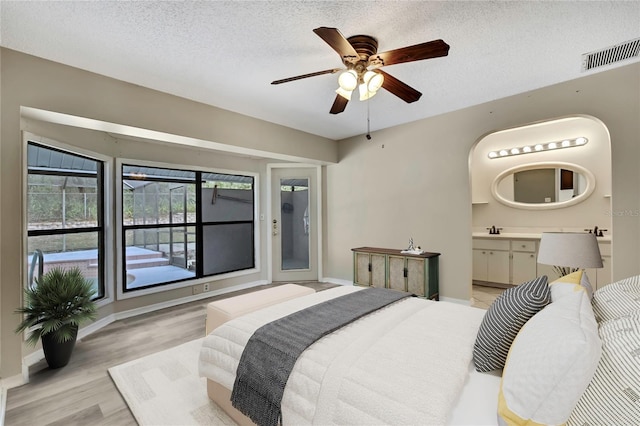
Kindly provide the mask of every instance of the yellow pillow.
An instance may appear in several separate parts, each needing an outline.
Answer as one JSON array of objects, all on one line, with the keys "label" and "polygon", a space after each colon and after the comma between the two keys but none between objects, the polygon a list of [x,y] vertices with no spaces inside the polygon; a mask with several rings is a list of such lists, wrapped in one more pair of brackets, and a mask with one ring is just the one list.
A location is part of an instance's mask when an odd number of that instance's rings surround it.
[{"label": "yellow pillow", "polygon": [[557,279],[549,284],[551,291],[551,299],[553,303],[565,295],[572,292],[583,291],[587,293],[589,300],[591,300],[593,296],[593,289],[590,283],[587,275],[584,270],[579,270],[577,271]]}]

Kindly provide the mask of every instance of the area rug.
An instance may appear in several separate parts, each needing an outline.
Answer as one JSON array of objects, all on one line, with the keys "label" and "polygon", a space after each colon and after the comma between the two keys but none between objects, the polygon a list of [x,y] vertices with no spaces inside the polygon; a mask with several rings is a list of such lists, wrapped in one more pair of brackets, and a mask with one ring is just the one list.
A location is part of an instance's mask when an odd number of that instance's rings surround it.
[{"label": "area rug", "polygon": [[113,367],[108,370],[119,391],[125,400],[137,421],[141,425],[235,425],[237,424],[213,402],[208,397],[206,391],[206,379],[198,376],[198,358],[203,339],[199,339]]}]

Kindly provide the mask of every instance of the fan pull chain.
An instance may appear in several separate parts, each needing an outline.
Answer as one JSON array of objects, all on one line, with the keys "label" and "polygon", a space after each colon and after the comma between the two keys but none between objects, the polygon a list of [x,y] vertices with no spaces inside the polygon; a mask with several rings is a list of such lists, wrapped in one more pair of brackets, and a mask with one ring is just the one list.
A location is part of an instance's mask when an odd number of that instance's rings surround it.
[{"label": "fan pull chain", "polygon": [[367,140],[371,140],[370,129],[370,107],[369,109],[370,103],[370,99],[371,98],[367,99],[367,132],[366,136]]}]

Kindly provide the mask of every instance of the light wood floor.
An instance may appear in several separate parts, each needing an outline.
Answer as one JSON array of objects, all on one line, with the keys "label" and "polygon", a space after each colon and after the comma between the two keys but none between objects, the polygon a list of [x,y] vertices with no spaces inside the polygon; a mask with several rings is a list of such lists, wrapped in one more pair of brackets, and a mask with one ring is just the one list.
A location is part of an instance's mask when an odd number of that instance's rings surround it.
[{"label": "light wood floor", "polygon": [[[85,338],[77,343],[70,362],[67,366],[57,370],[48,369],[44,360],[31,367],[30,383],[8,390],[5,422],[6,426],[23,425],[33,426],[42,425],[136,425],[136,421],[112,381],[107,370],[113,366],[193,340],[204,335],[205,311],[206,304],[214,300],[277,285],[273,284],[202,300],[115,322]],[[481,307],[493,296],[483,288],[477,290],[474,285],[474,305]],[[326,283],[300,283],[321,290],[334,286]]]}]

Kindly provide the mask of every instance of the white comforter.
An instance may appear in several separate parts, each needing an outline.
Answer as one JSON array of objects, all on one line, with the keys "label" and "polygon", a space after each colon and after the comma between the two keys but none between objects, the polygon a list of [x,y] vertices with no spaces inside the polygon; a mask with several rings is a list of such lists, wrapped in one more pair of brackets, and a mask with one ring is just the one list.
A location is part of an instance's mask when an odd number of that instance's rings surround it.
[{"label": "white comforter", "polygon": [[[466,379],[476,334],[485,311],[449,303],[408,297],[344,327],[310,346],[297,361],[286,386],[282,403],[282,417],[284,425],[317,424],[327,425],[366,424],[445,424]],[[350,292],[362,290],[358,287],[339,287],[272,306],[235,319],[218,328],[204,339],[199,365],[200,374],[232,390],[239,360],[245,345],[254,331],[262,325],[301,309]]]}]

